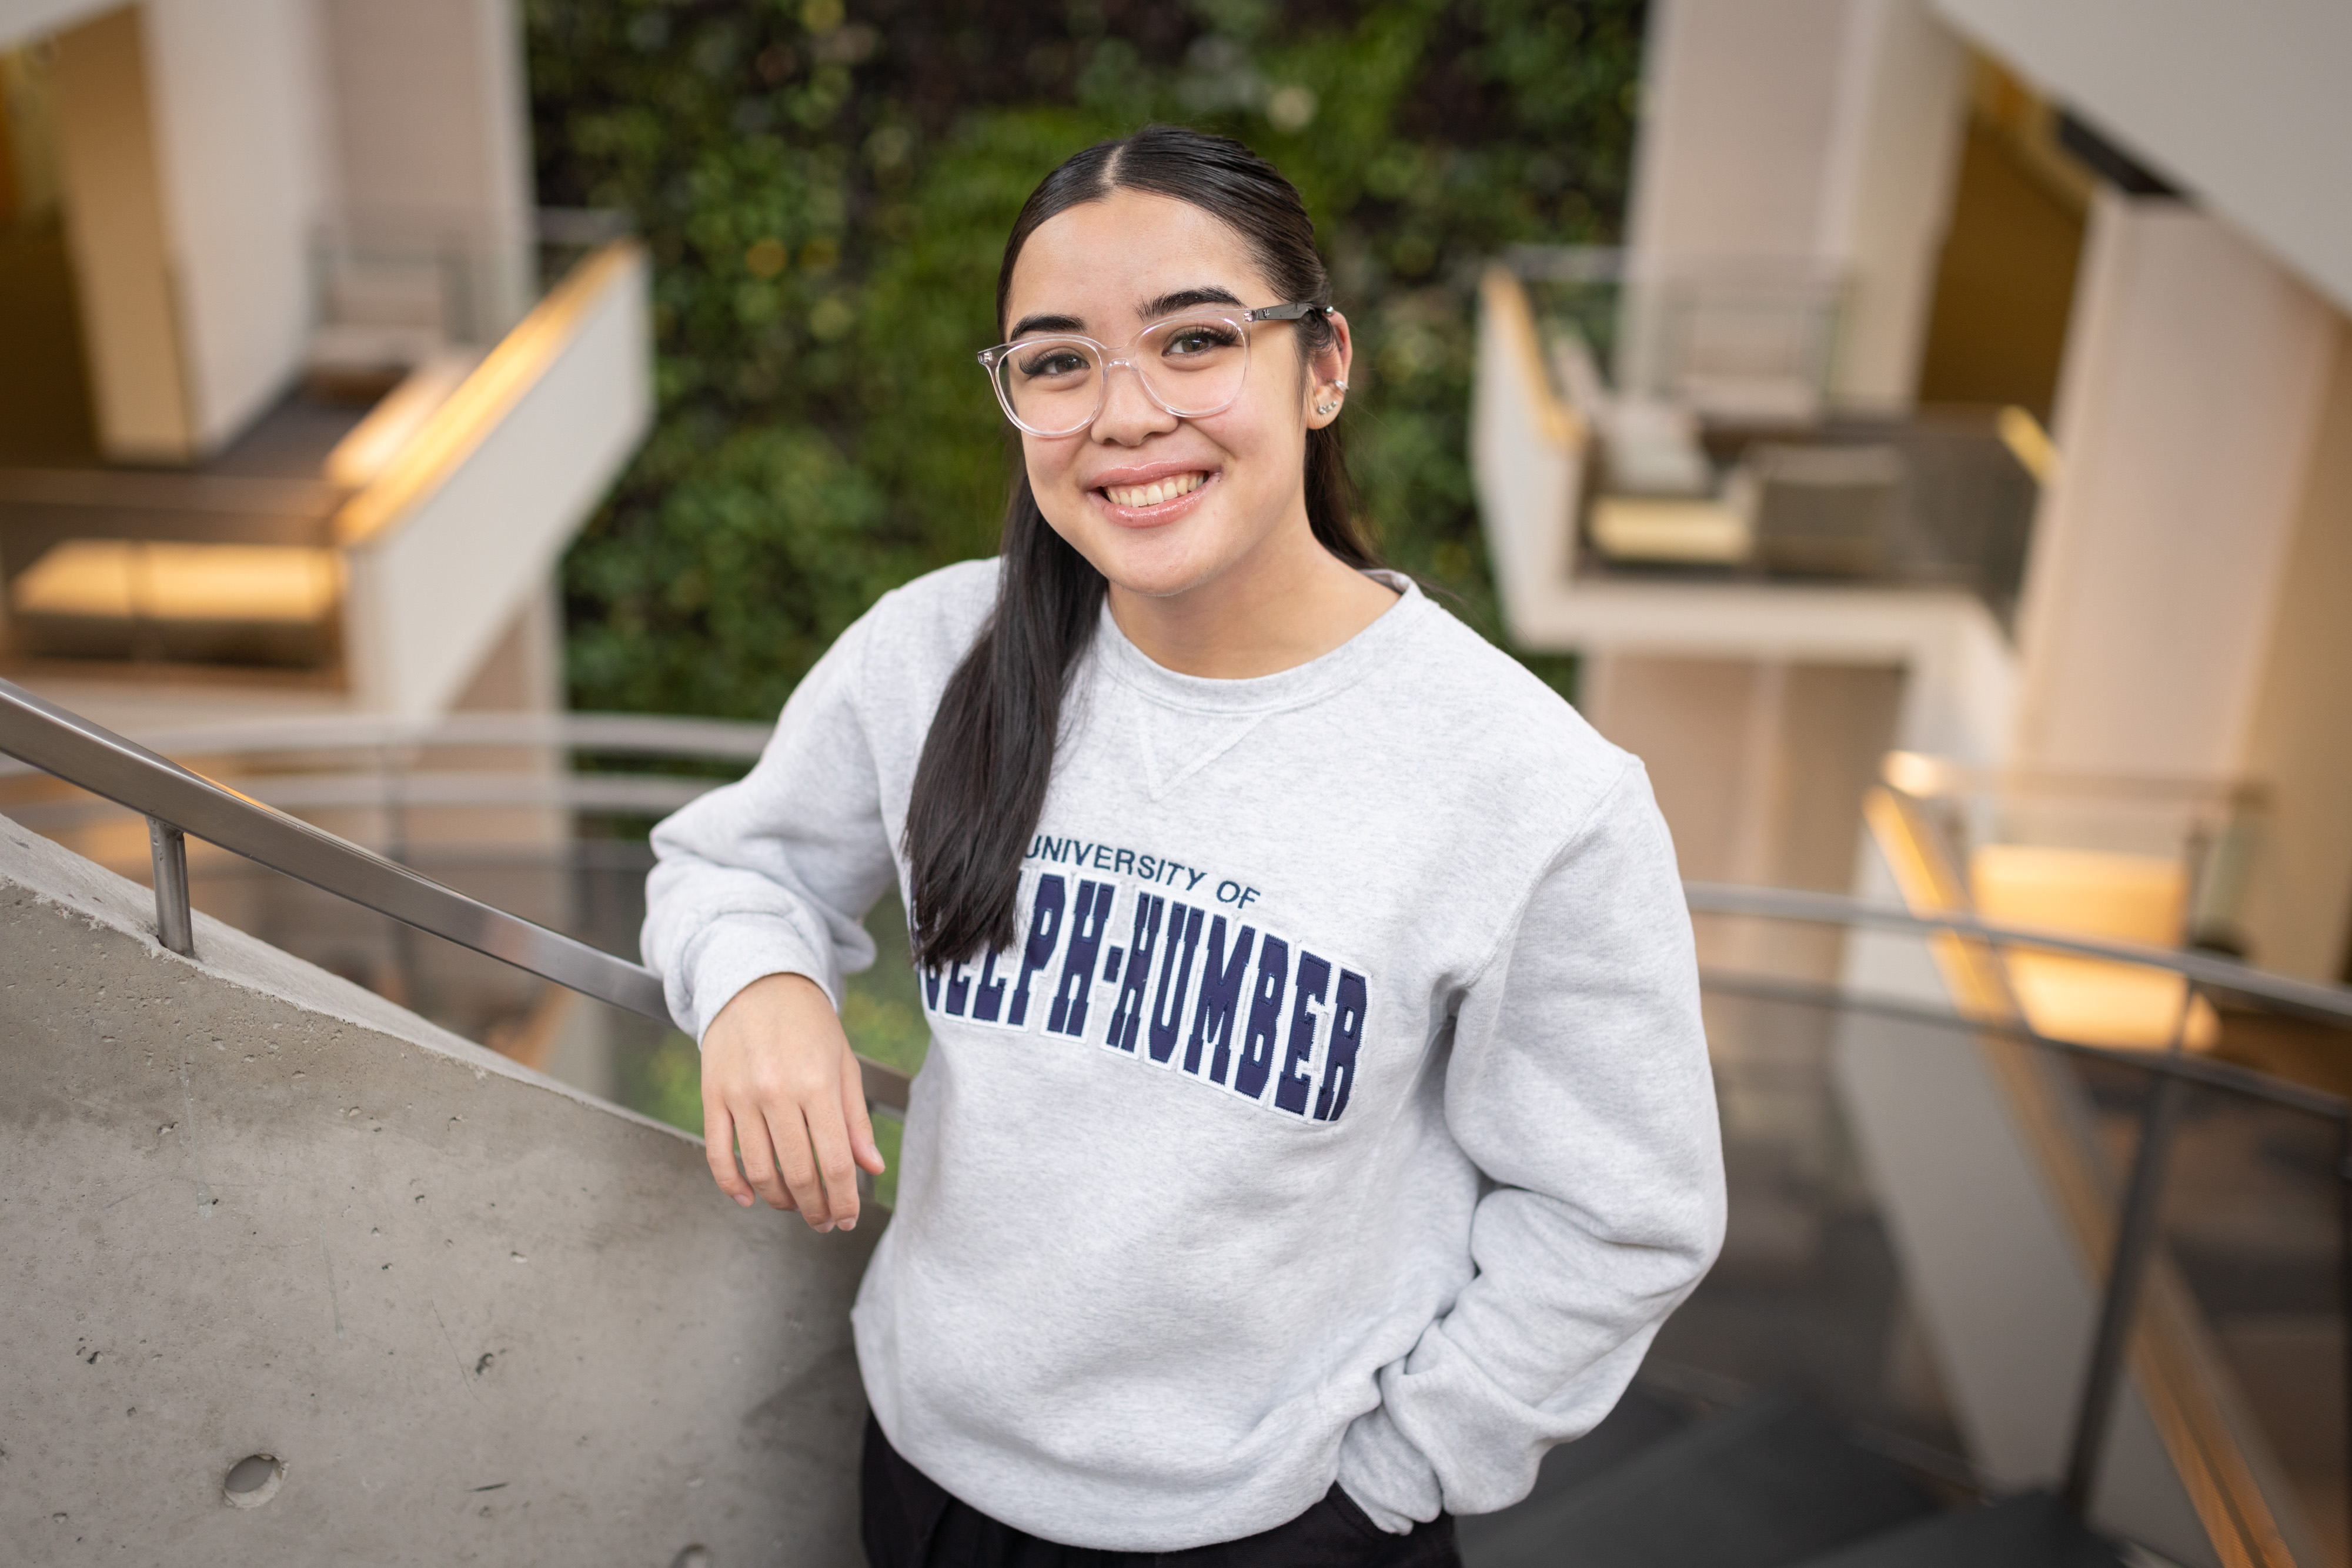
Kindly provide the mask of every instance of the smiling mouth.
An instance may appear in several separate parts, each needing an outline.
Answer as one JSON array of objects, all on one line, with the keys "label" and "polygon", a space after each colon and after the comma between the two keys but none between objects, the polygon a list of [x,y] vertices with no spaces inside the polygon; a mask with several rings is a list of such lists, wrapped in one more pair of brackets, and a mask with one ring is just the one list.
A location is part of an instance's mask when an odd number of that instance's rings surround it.
[{"label": "smiling mouth", "polygon": [[1115,505],[1128,508],[1145,508],[1176,499],[1194,491],[1206,482],[1208,474],[1197,471],[1171,476],[1147,485],[1129,486],[1104,486],[1102,493]]}]

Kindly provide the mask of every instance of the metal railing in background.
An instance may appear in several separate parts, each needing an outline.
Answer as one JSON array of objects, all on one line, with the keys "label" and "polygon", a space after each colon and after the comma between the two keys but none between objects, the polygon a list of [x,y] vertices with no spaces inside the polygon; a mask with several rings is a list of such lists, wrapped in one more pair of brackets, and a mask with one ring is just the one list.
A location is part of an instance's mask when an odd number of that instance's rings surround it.
[{"label": "metal railing in background", "polygon": [[[459,893],[394,862],[219,784],[5,681],[0,681],[0,752],[147,817],[152,846],[159,941],[182,956],[194,956],[184,840],[188,833],[321,890],[582,994],[665,1024],[670,1021],[660,980],[645,967]],[[903,1109],[908,1080],[887,1066],[861,1060],[868,1099]]]},{"label": "metal railing in background", "polygon": [[[194,947],[184,836],[193,836],[357,904],[645,1018],[668,1022],[658,979],[643,967],[463,894],[0,681],[0,752],[145,817],[155,878],[158,936],[164,946],[186,955]],[[280,751],[313,766],[335,750],[376,751],[388,771],[281,772],[251,786],[280,800],[338,808],[533,803],[565,810],[647,814],[670,809],[713,781],[687,776],[613,779],[551,768],[509,777],[436,771],[424,765],[439,748],[468,746],[595,753],[642,752],[740,763],[758,755],[764,727],[614,716],[459,715],[423,723],[356,716],[218,726],[159,738],[193,757]],[[2087,1499],[2117,1400],[2138,1299],[2161,1248],[2158,1221],[2167,1163],[2190,1090],[2213,1090],[2321,1117],[2336,1128],[2339,1178],[2352,1152],[2352,1128],[2343,1101],[2194,1053],[2116,1051],[2041,1038],[2007,1021],[1908,1009],[1950,1033],[1995,1032],[2092,1062],[2126,1064],[2155,1081],[2108,1248],[2096,1338],[2075,1410],[2067,1491],[2078,1506]],[[2352,1026],[2352,992],[2266,973],[2216,956],[2008,927],[1959,914],[1925,914],[1827,894],[1694,882],[1685,890],[1694,913],[1826,924],[2147,966],[2183,975],[2201,995],[2261,1003],[2294,1016]],[[1907,1008],[1753,977],[1708,976],[1710,992],[1851,1015]],[[864,1064],[866,1093],[877,1103],[904,1108],[908,1076],[871,1061]],[[82,811],[78,802],[49,800],[34,813]]]},{"label": "metal railing in background", "polygon": [[[2267,1006],[2290,1016],[2352,1029],[2352,990],[2272,974],[2209,954],[2106,941],[1989,923],[1964,913],[1937,913],[1874,904],[1840,894],[1696,882],[1685,884],[1693,912],[1885,931],[1978,946],[1997,957],[2015,949],[2137,965],[2180,975],[2186,981],[2179,1028],[2168,1050],[2137,1051],[2083,1044],[2036,1034],[2015,1008],[1988,997],[1966,1014],[1937,1014],[1889,998],[1859,998],[1832,988],[1710,973],[1708,989],[1851,1013],[1874,1010],[1992,1036],[2150,1076],[2154,1084],[2138,1116],[2138,1135],[2115,1209],[2093,1335],[2074,1410],[2061,1496],[2078,1513],[2087,1513],[2110,1444],[2141,1307],[2163,1251],[2162,1203],[2190,1091],[2197,1086],[2322,1119],[2333,1126],[2339,1237],[2337,1308],[2352,1352],[2352,1109],[2343,1098],[2183,1050],[2189,1010],[2200,996]],[[2216,1534],[2235,1534],[2244,1552],[2224,1559],[2263,1564],[2287,1563],[2242,1462],[2232,1462],[2231,1439],[2217,1421],[2187,1419],[2190,1439],[2236,1487],[2218,1485],[2215,1514],[2231,1521]],[[2352,1445],[2352,1365],[2347,1365],[2344,1396],[2347,1443]]]}]

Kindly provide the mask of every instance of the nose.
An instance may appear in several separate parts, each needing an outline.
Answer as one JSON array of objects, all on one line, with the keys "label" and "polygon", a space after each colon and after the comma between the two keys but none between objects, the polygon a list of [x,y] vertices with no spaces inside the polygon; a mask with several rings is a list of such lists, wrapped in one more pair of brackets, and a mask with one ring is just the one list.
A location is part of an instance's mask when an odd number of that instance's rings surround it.
[{"label": "nose", "polygon": [[1172,431],[1181,421],[1153,400],[1143,382],[1141,372],[1131,361],[1113,359],[1105,364],[1104,401],[1090,431],[1094,438],[1119,445],[1137,445],[1152,434]]}]

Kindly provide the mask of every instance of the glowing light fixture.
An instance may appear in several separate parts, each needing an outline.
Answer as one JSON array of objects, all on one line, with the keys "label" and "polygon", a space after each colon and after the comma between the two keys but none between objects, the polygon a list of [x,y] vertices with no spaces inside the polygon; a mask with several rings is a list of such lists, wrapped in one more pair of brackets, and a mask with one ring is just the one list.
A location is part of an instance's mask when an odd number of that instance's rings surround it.
[{"label": "glowing light fixture", "polygon": [[9,606],[16,615],[140,621],[311,624],[331,614],[342,595],[342,565],[337,551],[315,547],[152,542],[78,538],[55,545],[9,586]]}]

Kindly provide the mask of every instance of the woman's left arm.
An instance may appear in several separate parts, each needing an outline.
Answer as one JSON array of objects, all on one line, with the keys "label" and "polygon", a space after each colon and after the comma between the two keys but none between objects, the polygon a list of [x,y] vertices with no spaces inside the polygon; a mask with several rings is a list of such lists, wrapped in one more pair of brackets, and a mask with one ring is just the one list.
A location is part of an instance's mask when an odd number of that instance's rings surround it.
[{"label": "woman's left arm", "polygon": [[1661,1323],[1701,1279],[1720,1248],[1726,1212],[1721,1152],[1691,929],[1669,839],[1639,762],[1630,759],[1612,788],[1534,882],[1514,928],[1461,998],[1444,1083],[1446,1124],[1465,1153],[1496,1184],[1475,1208],[1470,1246],[1477,1274],[1405,1358],[1381,1371],[1382,1404],[1350,1427],[1340,1453],[1339,1481],[1385,1528],[1400,1531],[1439,1511],[1489,1512],[1528,1495],[1545,1449],[1590,1430],[1615,1405]]}]

